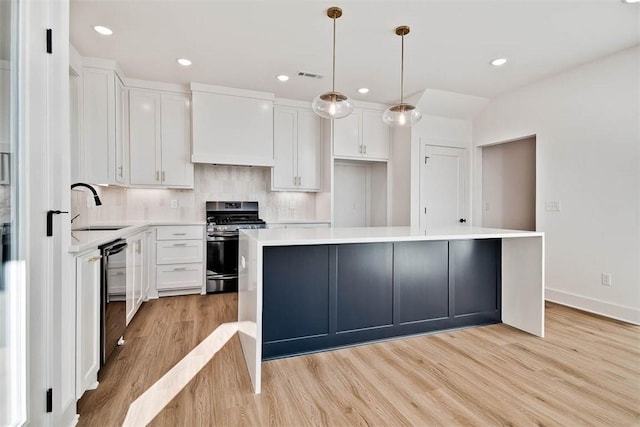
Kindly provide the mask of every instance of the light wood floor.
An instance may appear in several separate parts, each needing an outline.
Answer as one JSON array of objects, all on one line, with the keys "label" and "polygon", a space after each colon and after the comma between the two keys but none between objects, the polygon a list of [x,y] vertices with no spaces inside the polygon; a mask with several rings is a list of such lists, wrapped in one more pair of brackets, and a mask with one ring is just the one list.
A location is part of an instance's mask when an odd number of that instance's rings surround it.
[{"label": "light wood floor", "polygon": [[[267,362],[263,366],[263,394],[253,395],[236,335],[166,408],[152,421],[151,426],[228,426],[247,425],[264,426],[441,425],[468,425],[623,426],[640,425],[640,327],[592,315],[555,304],[546,304],[546,338],[540,339],[502,324],[410,338]],[[81,426],[114,426],[122,424],[130,403],[221,323],[236,320],[237,295],[233,294],[169,297],[145,303],[127,330],[126,344],[113,355],[118,359],[104,371],[98,390],[86,392],[78,406]]]}]

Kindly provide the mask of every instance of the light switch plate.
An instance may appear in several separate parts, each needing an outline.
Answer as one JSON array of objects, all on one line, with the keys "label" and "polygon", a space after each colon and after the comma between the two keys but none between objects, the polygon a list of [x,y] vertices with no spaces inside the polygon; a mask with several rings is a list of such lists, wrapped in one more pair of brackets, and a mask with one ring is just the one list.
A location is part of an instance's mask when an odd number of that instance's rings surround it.
[{"label": "light switch plate", "polygon": [[178,200],[176,199],[172,199],[170,203],[171,208],[175,208],[174,209],[178,208]]}]

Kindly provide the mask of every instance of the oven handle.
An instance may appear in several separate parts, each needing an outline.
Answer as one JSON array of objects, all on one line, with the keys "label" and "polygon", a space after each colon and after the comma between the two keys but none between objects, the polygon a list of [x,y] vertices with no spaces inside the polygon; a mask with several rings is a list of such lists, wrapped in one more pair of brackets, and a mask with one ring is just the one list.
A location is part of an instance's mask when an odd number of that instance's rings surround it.
[{"label": "oven handle", "polygon": [[239,236],[237,232],[217,232],[207,237],[207,241],[218,241],[235,240],[239,239]]}]

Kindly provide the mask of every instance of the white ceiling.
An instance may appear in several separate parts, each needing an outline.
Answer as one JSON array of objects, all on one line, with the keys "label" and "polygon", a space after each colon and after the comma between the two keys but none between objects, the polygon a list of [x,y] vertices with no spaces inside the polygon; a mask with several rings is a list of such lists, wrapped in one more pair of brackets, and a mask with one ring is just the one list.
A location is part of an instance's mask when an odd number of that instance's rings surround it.
[{"label": "white ceiling", "polygon": [[[579,0],[532,1],[516,0],[491,1],[475,0],[460,1],[352,0],[331,1],[323,0],[238,0],[232,1],[210,0],[71,0],[71,42],[82,55],[115,59],[127,77],[176,83],[196,82],[271,92],[279,97],[308,100],[331,88],[331,20],[325,14],[329,6],[340,6],[344,16],[337,20],[336,89],[355,99],[387,103],[398,102],[400,81],[400,38],[393,33],[396,26],[408,24],[412,31],[405,39],[405,93],[410,94],[431,88],[491,98],[531,82],[640,43],[640,4],[625,4],[618,0],[583,1]],[[108,26],[115,32],[111,37],[100,36],[92,28],[96,25]],[[322,74],[325,78],[317,80],[295,76],[298,70]],[[490,67],[489,60],[504,56],[510,60],[503,68]],[[189,58],[194,64],[188,68],[177,65],[176,58]],[[274,77],[282,72],[293,77],[285,84]],[[356,90],[363,86],[370,88],[369,94],[361,95]]]}]

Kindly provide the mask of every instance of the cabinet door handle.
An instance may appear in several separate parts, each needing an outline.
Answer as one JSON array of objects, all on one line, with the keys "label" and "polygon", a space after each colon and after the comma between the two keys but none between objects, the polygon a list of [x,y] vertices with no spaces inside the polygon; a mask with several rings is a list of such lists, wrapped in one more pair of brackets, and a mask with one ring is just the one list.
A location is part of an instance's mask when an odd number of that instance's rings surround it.
[{"label": "cabinet door handle", "polygon": [[173,246],[187,246],[187,243],[174,243]]},{"label": "cabinet door handle", "polygon": [[120,166],[116,169],[118,170],[118,176],[123,177],[123,168],[124,167]]},{"label": "cabinet door handle", "polygon": [[156,181],[160,181],[160,173],[157,169],[156,174]]},{"label": "cabinet door handle", "polygon": [[163,169],[162,174],[162,180],[164,183],[165,179],[165,172]]},{"label": "cabinet door handle", "polygon": [[186,271],[186,267],[176,267],[172,269],[174,270],[172,271]]},{"label": "cabinet door handle", "polygon": [[302,177],[298,176],[298,185],[301,186],[301,178]]},{"label": "cabinet door handle", "polygon": [[118,273],[113,274],[116,276],[122,276],[126,274],[122,272],[118,272]]},{"label": "cabinet door handle", "polygon": [[187,235],[187,233],[173,233],[174,236],[182,236]]},{"label": "cabinet door handle", "polygon": [[364,150],[364,154],[368,153],[367,152],[367,146],[365,145],[363,146]]}]

